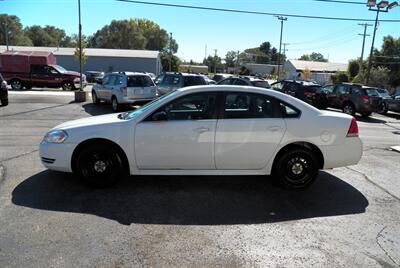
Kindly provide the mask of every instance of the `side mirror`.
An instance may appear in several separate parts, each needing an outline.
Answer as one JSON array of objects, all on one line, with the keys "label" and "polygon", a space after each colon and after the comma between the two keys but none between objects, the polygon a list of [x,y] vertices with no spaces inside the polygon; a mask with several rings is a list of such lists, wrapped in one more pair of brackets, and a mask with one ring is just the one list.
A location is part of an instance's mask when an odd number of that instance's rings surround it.
[{"label": "side mirror", "polygon": [[158,112],[157,112],[154,114],[152,116],[153,121],[166,121],[168,120],[167,113],[164,111],[160,111]]},{"label": "side mirror", "polygon": [[102,78],[96,78],[95,81],[97,84],[102,84],[103,80]]}]

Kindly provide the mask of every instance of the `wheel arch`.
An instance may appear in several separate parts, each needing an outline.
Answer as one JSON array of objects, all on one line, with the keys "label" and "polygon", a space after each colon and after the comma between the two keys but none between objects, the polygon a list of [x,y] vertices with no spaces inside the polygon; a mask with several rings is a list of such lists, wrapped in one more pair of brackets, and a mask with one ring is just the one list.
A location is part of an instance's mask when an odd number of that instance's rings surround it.
[{"label": "wheel arch", "polygon": [[102,138],[90,138],[92,139],[85,140],[78,144],[74,150],[71,159],[71,168],[74,173],[75,173],[76,169],[76,164],[77,157],[82,150],[87,146],[95,146],[99,144],[104,144],[112,147],[121,155],[123,163],[124,171],[128,174],[130,174],[130,168],[128,159],[126,154],[122,147],[116,143],[108,139]]},{"label": "wheel arch", "polygon": [[308,149],[313,152],[318,160],[318,167],[319,169],[323,169],[325,163],[324,162],[324,157],[322,151],[314,144],[309,142],[303,141],[296,141],[298,142],[294,142],[287,144],[281,148],[280,149],[275,156],[273,162],[272,169],[273,169],[280,156],[284,153],[291,150],[298,148],[304,148]]}]

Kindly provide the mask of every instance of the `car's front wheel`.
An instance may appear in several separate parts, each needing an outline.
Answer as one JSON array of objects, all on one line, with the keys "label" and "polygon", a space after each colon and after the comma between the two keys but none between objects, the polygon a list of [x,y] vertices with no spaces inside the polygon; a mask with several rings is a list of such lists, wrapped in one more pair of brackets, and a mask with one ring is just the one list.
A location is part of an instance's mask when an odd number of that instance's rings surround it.
[{"label": "car's front wheel", "polygon": [[273,173],[274,179],[278,181],[283,187],[291,189],[297,189],[304,188],[310,185],[315,181],[318,174],[318,161],[313,152],[305,148],[296,148],[285,152],[279,155],[274,167]]},{"label": "car's front wheel", "polygon": [[62,84],[62,89],[65,91],[71,91],[75,89],[75,88],[74,84],[70,81],[67,81]]},{"label": "car's front wheel", "polygon": [[96,92],[93,90],[92,93],[92,102],[95,104],[99,104],[100,102],[100,101],[97,96]]},{"label": "car's front wheel", "polygon": [[100,144],[95,146],[88,146],[84,148],[79,154],[77,158],[76,166],[76,170],[75,170],[79,177],[92,186],[99,187],[107,187],[115,184],[119,180],[122,175],[123,171],[123,165],[122,156],[115,150],[112,147]]},{"label": "car's front wheel", "polygon": [[382,102],[379,112],[381,114],[387,114],[388,110],[388,109],[385,103],[383,102]]}]

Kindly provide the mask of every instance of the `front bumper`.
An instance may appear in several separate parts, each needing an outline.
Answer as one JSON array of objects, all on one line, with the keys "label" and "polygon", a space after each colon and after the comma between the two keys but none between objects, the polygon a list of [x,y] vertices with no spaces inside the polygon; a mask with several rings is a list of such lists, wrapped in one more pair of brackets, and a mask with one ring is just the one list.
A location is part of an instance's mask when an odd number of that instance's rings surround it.
[{"label": "front bumper", "polygon": [[120,100],[120,104],[131,104],[142,103],[149,102],[155,99],[157,97],[149,98],[133,98],[123,97],[121,101]]},{"label": "front bumper", "polygon": [[63,143],[59,144],[53,143],[49,143],[45,141],[41,141],[39,148],[39,152],[42,163],[45,167],[51,170],[66,172],[72,172],[71,161],[73,152],[76,146],[75,144]]}]

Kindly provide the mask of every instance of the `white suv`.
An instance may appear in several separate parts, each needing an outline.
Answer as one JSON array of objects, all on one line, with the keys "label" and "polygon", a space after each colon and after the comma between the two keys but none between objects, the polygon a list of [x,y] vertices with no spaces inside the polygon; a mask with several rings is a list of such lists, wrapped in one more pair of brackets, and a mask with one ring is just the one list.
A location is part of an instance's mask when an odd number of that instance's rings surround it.
[{"label": "white suv", "polygon": [[157,88],[150,76],[146,73],[134,72],[115,72],[106,74],[102,80],[97,80],[95,85],[93,85],[92,92],[92,100],[94,104],[99,104],[101,100],[112,104],[112,108],[114,112],[119,111],[121,105],[145,103],[154,99],[158,96]]}]

